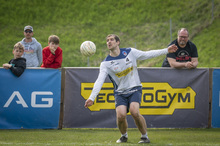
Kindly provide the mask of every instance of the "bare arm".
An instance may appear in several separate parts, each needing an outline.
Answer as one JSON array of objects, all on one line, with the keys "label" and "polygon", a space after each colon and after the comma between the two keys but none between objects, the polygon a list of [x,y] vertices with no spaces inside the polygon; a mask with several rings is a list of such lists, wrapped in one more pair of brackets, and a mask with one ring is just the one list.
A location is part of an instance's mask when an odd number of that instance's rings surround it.
[{"label": "bare arm", "polygon": [[190,61],[186,62],[177,62],[175,59],[171,58],[167,58],[169,63],[172,68],[180,68],[178,69],[183,68],[185,68],[192,69],[197,67],[198,63],[198,58],[192,58],[192,59],[191,63]]},{"label": "bare arm", "polygon": [[192,61],[191,61],[193,65],[193,68],[196,68],[198,64],[198,58],[192,58]]}]

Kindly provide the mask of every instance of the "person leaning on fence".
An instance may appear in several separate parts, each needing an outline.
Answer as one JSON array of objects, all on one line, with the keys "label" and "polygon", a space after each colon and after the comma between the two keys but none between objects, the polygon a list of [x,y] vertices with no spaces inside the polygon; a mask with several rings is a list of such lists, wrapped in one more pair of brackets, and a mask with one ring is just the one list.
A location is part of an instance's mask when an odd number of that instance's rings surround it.
[{"label": "person leaning on fence", "polygon": [[107,48],[111,52],[101,64],[99,74],[97,80],[96,80],[91,94],[85,102],[85,109],[93,105],[95,99],[99,93],[104,82],[106,77],[109,76],[114,86],[114,93],[116,108],[117,125],[121,134],[121,138],[116,141],[118,143],[127,142],[128,136],[127,131],[128,125],[126,117],[129,110],[141,134],[141,139],[138,143],[149,143],[150,141],[147,135],[147,127],[145,119],[140,113],[139,108],[141,102],[142,92],[142,87],[141,82],[139,78],[137,67],[137,60],[144,60],[159,56],[165,54],[175,52],[178,48],[174,45],[172,45],[167,48],[159,50],[144,51],[138,50],[134,48],[119,48],[120,40],[118,36],[114,34],[111,34],[106,37]]},{"label": "person leaning on fence", "polygon": [[167,54],[167,55],[163,62],[162,67],[166,67],[179,68],[185,68],[192,69],[197,67],[198,63],[198,54],[196,45],[189,40],[189,33],[187,29],[185,28],[180,28],[182,29],[178,30],[178,34],[177,39],[170,43],[168,46],[175,44],[178,48],[178,50],[176,52]]},{"label": "person leaning on fence", "polygon": [[49,46],[48,46],[43,49],[43,65],[42,63],[41,67],[48,68],[60,68],[62,64],[62,50],[59,46],[59,41],[60,41],[59,37],[55,35],[51,35],[50,37],[49,35],[48,42]]},{"label": "person leaning on fence", "polygon": [[15,44],[14,47],[13,51],[11,52],[14,54],[14,58],[9,61],[9,63],[7,63],[3,64],[3,68],[8,69],[10,69],[14,75],[18,76],[17,77],[21,76],[24,71],[26,68],[26,59],[20,56],[22,56],[24,52],[24,46],[19,42]]},{"label": "person leaning on fence", "polygon": [[24,27],[24,34],[25,38],[22,39],[21,43],[23,44],[24,48],[25,48],[24,53],[22,57],[26,58],[27,62],[25,63],[27,63],[27,67],[40,67],[40,66],[42,62],[42,48],[41,44],[32,36],[34,35],[33,28],[33,27],[29,25]]}]

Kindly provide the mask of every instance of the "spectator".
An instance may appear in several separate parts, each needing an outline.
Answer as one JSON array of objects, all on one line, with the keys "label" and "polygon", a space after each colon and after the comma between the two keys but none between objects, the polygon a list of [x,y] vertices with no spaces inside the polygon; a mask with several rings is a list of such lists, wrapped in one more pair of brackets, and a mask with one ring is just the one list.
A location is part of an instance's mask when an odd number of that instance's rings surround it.
[{"label": "spectator", "polygon": [[39,67],[41,65],[42,61],[42,47],[40,43],[33,37],[32,38],[33,34],[33,27],[29,25],[24,27],[24,34],[25,38],[22,39],[21,43],[23,44],[24,48],[25,48],[24,53],[22,57],[26,58],[27,62],[27,67]]},{"label": "spectator", "polygon": [[49,35],[48,42],[49,46],[45,47],[43,50],[43,65],[42,63],[41,67],[50,68],[60,68],[62,64],[62,50],[59,46],[59,41],[60,41],[59,37],[55,35],[51,35],[50,37]]},{"label": "spectator", "polygon": [[182,68],[186,68],[191,69],[196,68],[198,64],[198,56],[197,49],[196,45],[192,43],[189,39],[189,33],[187,29],[185,28],[180,28],[182,29],[178,30],[178,35],[177,39],[170,43],[169,46],[173,44],[175,44],[178,48],[178,50],[176,52],[167,54],[167,55],[163,62],[162,67]]},{"label": "spectator", "polygon": [[3,68],[8,69],[10,69],[14,75],[18,76],[17,77],[21,76],[24,71],[26,68],[26,59],[21,57],[23,55],[24,51],[24,46],[19,42],[15,44],[14,47],[13,51],[11,52],[14,54],[14,58],[9,61],[9,63],[7,63],[3,64]]}]

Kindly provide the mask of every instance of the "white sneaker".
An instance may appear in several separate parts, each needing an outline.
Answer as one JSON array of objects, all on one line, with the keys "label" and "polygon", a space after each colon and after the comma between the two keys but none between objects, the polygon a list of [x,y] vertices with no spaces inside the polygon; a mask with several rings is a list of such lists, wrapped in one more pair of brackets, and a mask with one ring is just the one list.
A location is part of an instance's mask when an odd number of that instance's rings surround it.
[{"label": "white sneaker", "polygon": [[122,143],[127,142],[127,140],[128,138],[124,136],[121,137],[121,138],[116,141],[116,143]]},{"label": "white sneaker", "polygon": [[150,141],[148,137],[144,138],[143,136],[139,142],[138,141],[139,144],[144,143],[150,143]]}]

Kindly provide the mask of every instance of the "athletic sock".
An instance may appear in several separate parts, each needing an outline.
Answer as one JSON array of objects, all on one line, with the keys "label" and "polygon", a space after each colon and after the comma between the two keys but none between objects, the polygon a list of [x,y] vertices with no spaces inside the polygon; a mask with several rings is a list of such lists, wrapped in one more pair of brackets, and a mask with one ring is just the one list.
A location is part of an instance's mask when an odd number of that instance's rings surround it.
[{"label": "athletic sock", "polygon": [[148,138],[147,132],[146,134],[142,134],[141,137],[142,138]]},{"label": "athletic sock", "polygon": [[128,136],[127,131],[125,134],[121,134],[121,136],[123,136],[127,138],[128,138]]}]

